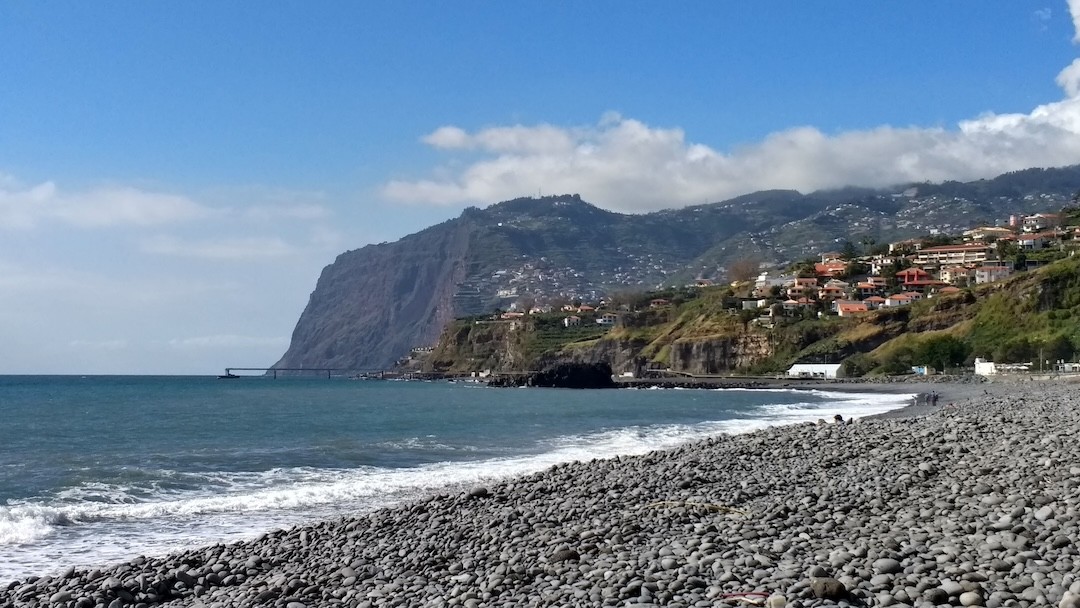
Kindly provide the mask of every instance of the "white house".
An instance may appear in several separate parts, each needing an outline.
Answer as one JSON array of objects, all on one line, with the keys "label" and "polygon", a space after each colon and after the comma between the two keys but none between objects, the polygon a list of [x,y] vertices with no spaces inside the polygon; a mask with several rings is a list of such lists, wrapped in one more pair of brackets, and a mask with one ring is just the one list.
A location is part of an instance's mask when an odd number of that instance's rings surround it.
[{"label": "white house", "polygon": [[841,364],[795,364],[786,372],[789,377],[835,379],[843,376],[843,372]]},{"label": "white house", "polygon": [[993,362],[987,361],[981,358],[976,358],[974,362],[974,373],[981,376],[996,375],[996,370],[995,363]]},{"label": "white house", "polygon": [[994,282],[1005,279],[1012,274],[1012,269],[1004,266],[982,266],[975,269],[976,284],[982,284]]}]

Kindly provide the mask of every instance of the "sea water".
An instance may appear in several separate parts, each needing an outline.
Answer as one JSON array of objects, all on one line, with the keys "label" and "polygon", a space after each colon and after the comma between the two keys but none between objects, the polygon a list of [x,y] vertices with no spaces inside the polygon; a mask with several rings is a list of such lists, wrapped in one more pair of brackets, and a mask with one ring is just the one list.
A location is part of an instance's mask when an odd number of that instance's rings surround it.
[{"label": "sea water", "polygon": [[619,390],[497,389],[471,383],[282,378],[144,377],[0,377],[0,585],[20,577],[52,573],[71,565],[96,566],[197,546],[250,538],[272,529],[363,512],[442,491],[483,484],[568,461],[642,453],[713,435],[842,415],[846,418],[883,412],[910,402],[910,396],[771,390]]}]

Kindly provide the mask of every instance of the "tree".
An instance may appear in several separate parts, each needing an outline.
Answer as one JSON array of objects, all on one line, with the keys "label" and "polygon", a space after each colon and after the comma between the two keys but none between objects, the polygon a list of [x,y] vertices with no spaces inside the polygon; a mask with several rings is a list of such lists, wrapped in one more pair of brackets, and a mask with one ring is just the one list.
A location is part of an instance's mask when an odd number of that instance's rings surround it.
[{"label": "tree", "polygon": [[852,241],[845,241],[840,252],[840,258],[845,261],[850,261],[858,257],[858,250]]},{"label": "tree", "polygon": [[733,282],[743,282],[751,280],[757,276],[760,265],[758,260],[750,258],[742,258],[736,260],[729,264],[727,269],[728,279]]},{"label": "tree", "polygon": [[864,236],[861,240],[863,247],[863,251],[865,255],[870,255],[874,245],[875,245],[876,241],[873,237],[868,236]]},{"label": "tree", "polygon": [[927,365],[943,371],[947,368],[961,366],[970,353],[970,348],[966,342],[950,335],[940,335],[927,338],[921,341],[914,353],[914,360],[921,364]]}]

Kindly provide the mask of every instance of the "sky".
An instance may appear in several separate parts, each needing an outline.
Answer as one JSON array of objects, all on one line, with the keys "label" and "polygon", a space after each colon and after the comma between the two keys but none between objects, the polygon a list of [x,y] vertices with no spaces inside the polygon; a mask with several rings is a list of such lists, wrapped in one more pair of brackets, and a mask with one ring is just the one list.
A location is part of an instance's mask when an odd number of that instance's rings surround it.
[{"label": "sky", "polygon": [[631,213],[711,202],[766,188],[815,189],[848,185],[883,186],[913,181],[968,180],[1034,166],[1060,166],[1080,163],[1080,1],[922,0],[901,3],[833,2],[476,2],[143,2],[81,3],[0,1],[0,374],[217,374],[226,366],[269,366],[279,358],[322,268],[343,251],[392,240],[457,215],[465,207],[538,194],[575,193],[604,208]]}]

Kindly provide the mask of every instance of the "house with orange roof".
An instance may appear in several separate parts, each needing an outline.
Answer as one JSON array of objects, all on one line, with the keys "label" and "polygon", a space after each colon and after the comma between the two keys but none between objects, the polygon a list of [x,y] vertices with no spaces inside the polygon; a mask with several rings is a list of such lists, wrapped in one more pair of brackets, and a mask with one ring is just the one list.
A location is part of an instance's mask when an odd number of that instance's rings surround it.
[{"label": "house with orange roof", "polygon": [[900,293],[902,294],[896,294],[886,297],[884,305],[886,307],[896,307],[908,305],[912,303],[912,299],[909,295]]},{"label": "house with orange roof", "polygon": [[805,308],[814,307],[814,301],[804,297],[800,297],[796,299],[792,298],[781,303],[785,311],[790,312]]},{"label": "house with orange roof", "polygon": [[869,308],[864,302],[843,302],[837,304],[837,312],[838,316],[843,317],[851,316],[856,314],[868,312]]},{"label": "house with orange roof", "polygon": [[847,294],[846,288],[833,284],[827,284],[818,290],[818,298],[822,300],[831,300],[844,298]]},{"label": "house with orange roof", "polygon": [[670,300],[662,298],[658,298],[650,301],[650,308],[663,308],[671,305]]},{"label": "house with orange roof", "polygon": [[946,282],[934,279],[928,279],[924,280],[917,280],[904,283],[903,287],[911,292],[925,293],[939,288],[949,284]]},{"label": "house with orange roof", "polygon": [[951,285],[938,289],[936,293],[942,295],[950,295],[962,292],[962,290],[958,287]]},{"label": "house with orange roof", "polygon": [[915,281],[929,280],[931,276],[928,272],[920,268],[909,268],[896,273],[896,277],[898,281],[905,285]]},{"label": "house with orange roof", "polygon": [[856,296],[862,299],[878,294],[881,290],[881,287],[871,282],[858,282],[855,287],[855,292]]},{"label": "house with orange roof", "polygon": [[575,327],[580,326],[581,322],[581,318],[577,316],[569,316],[563,319],[564,327]]},{"label": "house with orange roof", "polygon": [[866,305],[869,310],[875,310],[882,307],[886,305],[886,298],[876,295],[864,299],[862,302]]},{"label": "house with orange roof", "polygon": [[847,263],[842,261],[832,261],[828,262],[815,264],[815,272],[818,277],[829,278],[843,275],[847,270]]},{"label": "house with orange roof", "polygon": [[818,284],[817,278],[795,278],[789,285],[787,291],[787,296],[793,299],[806,296],[816,292]]}]

